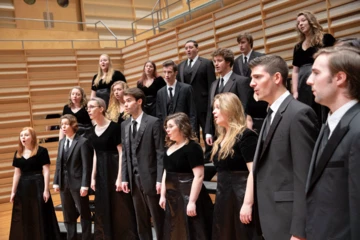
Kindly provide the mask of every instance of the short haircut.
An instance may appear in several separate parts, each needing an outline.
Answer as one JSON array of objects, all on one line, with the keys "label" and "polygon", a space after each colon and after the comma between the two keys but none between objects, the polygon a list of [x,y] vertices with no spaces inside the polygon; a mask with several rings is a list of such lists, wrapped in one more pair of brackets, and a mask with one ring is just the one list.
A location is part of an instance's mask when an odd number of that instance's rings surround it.
[{"label": "short haircut", "polygon": [[217,56],[221,56],[223,57],[225,61],[230,63],[230,67],[232,67],[234,63],[234,54],[230,49],[224,48],[220,48],[216,49],[211,55],[212,57],[213,58]]},{"label": "short haircut", "polygon": [[346,78],[348,83],[348,93],[350,98],[360,100],[360,74],[359,76],[360,68],[360,50],[356,48],[344,46],[337,46],[339,47],[324,48],[319,50],[314,56],[315,59],[321,55],[328,55],[328,66],[330,71],[333,76],[339,72],[343,72],[346,74]]},{"label": "short haircut", "polygon": [[336,46],[341,46],[354,47],[360,49],[360,38],[341,38],[336,41]]},{"label": "short haircut", "polygon": [[129,88],[124,90],[124,96],[130,96],[134,97],[137,102],[140,98],[142,101],[142,106],[144,106],[145,102],[145,96],[144,92],[140,89],[136,87],[132,87],[134,88]]},{"label": "short haircut", "polygon": [[93,97],[93,99],[92,97],[88,103],[91,101],[93,101],[98,102],[96,103],[100,106],[99,107],[103,108],[103,112],[102,113],[104,117],[107,109],[107,107],[106,102],[101,98],[97,97]]},{"label": "short haircut", "polygon": [[286,81],[288,77],[289,71],[287,64],[284,59],[279,56],[275,55],[263,55],[265,56],[261,56],[254,59],[249,62],[249,67],[252,69],[257,66],[262,66],[264,67],[266,72],[268,72],[272,77],[275,73],[279,72],[282,78],[282,83],[286,88]]},{"label": "short haircut", "polygon": [[238,35],[237,38],[237,42],[240,43],[240,41],[244,38],[248,41],[252,49],[253,47],[253,38],[251,34],[249,33],[242,33]]},{"label": "short haircut", "polygon": [[196,48],[198,48],[198,44],[197,41],[193,40],[188,40],[187,42],[186,40],[185,46],[187,43],[191,43],[189,42],[193,43]]},{"label": "short haircut", "polygon": [[69,122],[70,127],[72,128],[74,132],[77,132],[78,128],[78,122],[75,116],[71,114],[66,114],[60,117],[60,125],[63,119],[67,119]]},{"label": "short haircut", "polygon": [[174,61],[170,60],[165,61],[162,65],[164,67],[168,67],[172,66],[173,71],[176,72],[178,71],[178,68]]}]

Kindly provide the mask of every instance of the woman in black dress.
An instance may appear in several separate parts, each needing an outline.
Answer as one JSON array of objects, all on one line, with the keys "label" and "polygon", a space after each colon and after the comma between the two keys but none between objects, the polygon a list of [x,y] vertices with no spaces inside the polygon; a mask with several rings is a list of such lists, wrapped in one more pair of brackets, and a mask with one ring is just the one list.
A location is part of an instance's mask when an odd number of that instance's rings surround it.
[{"label": "woman in black dress", "polygon": [[[87,101],[85,92],[83,88],[77,86],[75,87],[74,87],[70,90],[69,95],[68,104],[65,105],[63,109],[62,116],[66,114],[70,114],[76,117],[78,124],[78,129],[77,134],[81,135],[86,137],[87,132],[89,131],[92,126],[92,123],[90,118],[85,108],[86,108]],[[60,129],[59,134],[59,140],[60,140],[64,137],[64,133]]]},{"label": "woman in black dress", "polygon": [[87,110],[91,119],[97,124],[92,128],[88,138],[95,151],[91,183],[91,187],[95,192],[95,229],[94,234],[95,240],[100,239],[112,240],[123,239],[130,239],[128,240],[138,239],[137,235],[135,214],[132,199],[130,195],[122,192],[121,185],[121,159],[122,155],[121,138],[121,129],[119,125],[111,121],[105,117],[105,110],[106,106],[104,100],[100,98],[92,98],[87,105]]},{"label": "woman in black dress", "polygon": [[49,190],[50,160],[47,149],[38,145],[35,131],[31,127],[26,127],[20,133],[18,150],[15,153],[13,164],[15,168],[13,180],[12,193],[11,192],[10,202],[13,202],[13,207],[10,234],[9,240],[21,240],[26,239],[37,240],[60,239],[60,232],[51,197]]},{"label": "woman in black dress", "polygon": [[297,22],[296,29],[299,35],[300,39],[299,43],[296,44],[294,48],[293,59],[292,84],[292,90],[294,98],[312,107],[318,115],[319,121],[324,121],[323,111],[319,104],[315,103],[313,93],[312,95],[311,86],[307,85],[306,82],[311,73],[312,64],[314,63],[313,55],[321,48],[331,46],[335,43],[335,38],[330,34],[324,33],[322,27],[316,18],[312,13],[304,11],[299,13],[297,17]]},{"label": "woman in black dress", "polygon": [[253,197],[253,186],[252,163],[256,148],[258,136],[255,132],[246,128],[246,121],[241,103],[238,97],[232,93],[222,93],[215,96],[213,107],[213,112],[218,138],[214,143],[211,155],[211,160],[213,161],[218,173],[217,182],[217,188],[213,220],[213,240],[227,239],[238,240],[249,240],[262,239],[257,235],[253,221],[252,213]]},{"label": "woman in black dress", "polygon": [[119,71],[113,69],[112,62],[109,55],[103,53],[100,57],[99,62],[98,73],[94,75],[92,82],[91,94],[91,98],[97,97],[101,98],[105,101],[106,105],[107,107],[109,102],[110,91],[112,84],[117,81],[122,81],[126,82],[125,76]]},{"label": "woman in black dress", "polygon": [[137,82],[137,87],[141,89],[144,93],[146,97],[146,100],[144,105],[143,110],[146,114],[156,117],[156,104],[157,91],[166,85],[166,84],[163,78],[157,74],[156,67],[155,63],[151,61],[147,61],[144,65],[143,72],[141,79]]},{"label": "woman in black dress", "polygon": [[211,232],[212,214],[213,206],[210,198],[203,184],[204,170],[204,160],[202,148],[198,143],[195,135],[192,130],[188,116],[183,113],[176,113],[167,117],[164,124],[167,133],[166,140],[167,148],[164,155],[164,172],[162,181],[161,196],[159,204],[165,210],[164,239],[169,240],[175,240],[179,239],[184,240],[202,240],[211,239]]},{"label": "woman in black dress", "polygon": [[129,114],[126,113],[124,105],[125,103],[123,96],[124,96],[123,93],[128,87],[126,83],[121,81],[117,81],[112,85],[111,90],[110,98],[109,105],[109,106],[107,110],[107,117],[112,121],[118,123],[121,128],[121,123],[129,117]]}]

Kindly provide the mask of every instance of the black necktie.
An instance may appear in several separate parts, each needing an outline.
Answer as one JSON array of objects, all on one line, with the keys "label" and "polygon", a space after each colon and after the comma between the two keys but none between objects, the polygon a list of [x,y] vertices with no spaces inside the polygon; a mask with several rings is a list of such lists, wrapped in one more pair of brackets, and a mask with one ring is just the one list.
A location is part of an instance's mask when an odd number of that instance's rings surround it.
[{"label": "black necktie", "polygon": [[244,60],[245,65],[247,62],[247,57],[245,55]]},{"label": "black necktie", "polygon": [[322,137],[320,143],[318,150],[317,157],[317,162],[318,164],[318,160],[320,156],[321,156],[324,149],[328,141],[329,136],[330,134],[330,130],[328,125],[326,122],[324,129]]},{"label": "black necktie", "polygon": [[68,139],[67,138],[65,145],[65,151],[66,153],[69,149],[70,140]]},{"label": "black necktie", "polygon": [[174,99],[173,98],[173,93],[172,92],[173,88],[171,87],[169,87],[168,90],[169,90],[170,100]]},{"label": "black necktie", "polygon": [[220,81],[219,93],[222,93],[224,86],[224,80],[222,77]]},{"label": "black necktie", "polygon": [[194,59],[190,59],[189,62],[188,67],[191,68],[192,66],[191,67],[193,60]]},{"label": "black necktie", "polygon": [[263,140],[264,142],[266,138],[270,128],[271,124],[271,116],[273,112],[273,110],[269,107],[267,115],[265,121],[265,126],[263,134]]},{"label": "black necktie", "polygon": [[133,120],[132,123],[133,123],[133,127],[132,132],[133,138],[135,138],[137,133],[137,121]]}]

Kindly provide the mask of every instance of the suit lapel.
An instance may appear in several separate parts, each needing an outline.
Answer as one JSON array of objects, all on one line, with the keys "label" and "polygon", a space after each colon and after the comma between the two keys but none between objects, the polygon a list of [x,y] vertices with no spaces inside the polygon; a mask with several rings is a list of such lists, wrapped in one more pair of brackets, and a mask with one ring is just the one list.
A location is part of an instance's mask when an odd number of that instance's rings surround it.
[{"label": "suit lapel", "polygon": [[357,103],[357,104],[348,110],[335,128],[324,148],[323,152],[322,152],[321,156],[317,157],[318,161],[318,162],[315,167],[313,175],[311,177],[309,188],[310,189],[311,187],[317,180],[319,178],[330,159],[332,155],[344,136],[345,136],[349,129],[349,124],[355,115],[359,114],[360,110],[360,103]]},{"label": "suit lapel", "polygon": [[242,76],[244,76],[243,63],[243,55],[241,55],[238,59],[238,63],[240,72]]},{"label": "suit lapel", "polygon": [[66,161],[68,161],[78,141],[78,137],[76,136],[75,136],[69,149],[67,154],[66,155]]},{"label": "suit lapel", "polygon": [[283,113],[286,109],[288,105],[293,99],[293,98],[290,94],[282,103],[279,108],[275,115],[270,127],[269,131],[266,137],[261,153],[260,158],[262,157],[270,142],[274,134],[276,129],[282,118]]},{"label": "suit lapel", "polygon": [[139,129],[137,133],[136,139],[135,142],[135,148],[136,150],[139,144],[143,134],[146,128],[147,122],[148,119],[146,114],[144,112],[143,115]]},{"label": "suit lapel", "polygon": [[130,152],[130,141],[129,143],[130,137],[130,132],[131,118],[130,118],[125,121],[127,121],[124,128],[125,132],[125,145],[127,149],[127,152]]},{"label": "suit lapel", "polygon": [[260,133],[258,139],[256,150],[254,155],[253,166],[253,172],[256,171],[256,168],[258,160],[259,160],[260,152],[262,148],[262,138],[264,131],[264,129],[265,121],[262,125]]},{"label": "suit lapel", "polygon": [[190,84],[192,83],[194,79],[198,69],[201,64],[201,60],[199,56],[196,62],[195,62],[192,68],[192,73],[191,77]]},{"label": "suit lapel", "polygon": [[64,144],[66,140],[66,137],[65,137],[60,141],[59,145],[61,146],[59,146],[58,159],[60,159],[61,162],[61,160],[63,155],[64,149]]},{"label": "suit lapel", "polygon": [[[180,93],[182,87],[182,83],[178,82],[177,83],[175,89],[175,94],[173,98],[173,112],[175,112],[176,107]],[[169,114],[171,114],[170,112]]]},{"label": "suit lapel", "polygon": [[222,92],[230,92],[230,90],[232,87],[235,81],[234,73],[232,73],[227,83],[226,83]]},{"label": "suit lapel", "polygon": [[162,111],[164,114],[163,118],[165,118],[162,120],[165,120],[167,112],[167,109],[168,97],[169,99],[168,95],[167,84],[164,88],[163,86],[164,90],[162,95],[161,93],[160,96],[162,99],[162,106],[163,110]]}]

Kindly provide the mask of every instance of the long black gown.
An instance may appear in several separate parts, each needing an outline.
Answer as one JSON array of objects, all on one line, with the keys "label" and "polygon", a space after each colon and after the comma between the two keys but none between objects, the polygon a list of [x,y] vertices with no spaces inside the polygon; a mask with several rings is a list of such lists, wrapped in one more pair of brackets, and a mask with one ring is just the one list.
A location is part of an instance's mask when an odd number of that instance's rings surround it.
[{"label": "long black gown", "polygon": [[13,204],[13,207],[10,234],[9,240],[37,240],[60,239],[60,232],[51,196],[45,204],[43,197],[44,187],[44,177],[42,173],[42,169],[43,165],[50,164],[50,160],[47,149],[40,146],[39,147],[37,154],[27,159],[23,157],[17,158],[15,153],[13,164],[14,167],[20,168],[21,174]]},{"label": "long black gown", "polygon": [[[314,46],[310,47],[305,50],[303,50],[302,46],[302,42],[297,44],[294,48],[293,57],[293,66],[299,67],[298,82],[298,100],[306,104],[314,109],[318,116],[319,122],[324,122],[324,117],[328,115],[324,114],[326,110],[324,109],[318,104],[314,100],[314,96],[311,89],[311,86],[307,85],[306,82],[311,73],[314,60],[313,56],[322,46]],[[327,47],[332,46],[335,42],[335,38],[330,34],[324,34],[323,39],[323,47]]]},{"label": "long black gown", "polygon": [[103,99],[105,102],[107,107],[108,107],[110,96],[111,88],[114,82],[118,81],[122,81],[126,83],[126,79],[124,75],[119,71],[115,70],[111,80],[110,83],[105,83],[102,78],[97,86],[94,85],[94,82],[97,76],[97,74],[95,74],[92,80],[92,85],[91,90],[95,91],[96,92],[96,96]]},{"label": "long black gown", "polygon": [[62,115],[69,114],[70,114],[76,117],[77,119],[78,125],[78,129],[77,134],[78,134],[82,136],[87,137],[88,134],[92,126],[92,123],[90,118],[89,115],[85,109],[85,107],[83,107],[78,111],[75,113],[73,112],[69,106],[70,105],[65,105],[63,109],[63,111]]},{"label": "long black gown", "polygon": [[164,167],[166,171],[166,206],[164,230],[164,235],[163,239],[170,240],[202,240],[211,239],[212,213],[213,209],[213,205],[211,200],[203,184],[203,186],[196,202],[196,208],[197,216],[193,217],[189,217],[186,212],[190,194],[192,182],[194,177],[192,169],[196,167],[204,164],[203,152],[199,144],[192,140],[187,144],[169,155],[164,154]]},{"label": "long black gown", "polygon": [[155,78],[152,84],[148,87],[147,87],[142,84],[138,82],[137,85],[137,87],[141,89],[144,93],[146,97],[146,99],[143,110],[146,114],[156,117],[156,99],[158,90],[165,86],[166,84],[164,80],[160,75],[159,77]]},{"label": "long black gown", "polygon": [[99,136],[96,135],[94,127],[92,129],[88,139],[94,148],[96,153],[97,160],[96,165],[96,178],[95,201],[95,230],[94,234],[95,240],[112,240],[125,239],[129,240],[138,239],[136,224],[135,214],[131,195],[123,192],[116,192],[116,187],[115,185],[117,177],[119,164],[119,157],[117,147],[121,142],[121,129],[117,123],[111,122],[105,131]]},{"label": "long black gown", "polygon": [[255,225],[253,221],[249,224],[242,224],[240,220],[240,210],[242,206],[245,194],[248,175],[249,173],[246,163],[252,162],[255,153],[258,137],[256,133],[246,128],[242,135],[238,136],[234,146],[233,147],[234,152],[233,156],[228,156],[224,159],[218,159],[218,151],[214,157],[214,164],[218,172],[216,197],[214,209],[213,224],[213,240],[231,239],[232,240],[253,240],[262,239],[256,232]]}]

